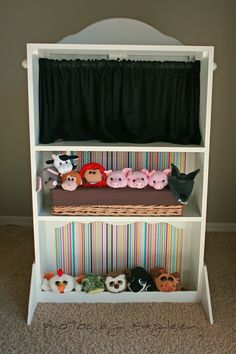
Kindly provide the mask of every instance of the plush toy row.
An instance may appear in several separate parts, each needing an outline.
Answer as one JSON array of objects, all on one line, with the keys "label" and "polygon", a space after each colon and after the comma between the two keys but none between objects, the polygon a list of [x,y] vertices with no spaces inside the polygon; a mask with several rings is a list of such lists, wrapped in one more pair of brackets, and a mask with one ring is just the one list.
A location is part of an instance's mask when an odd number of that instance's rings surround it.
[{"label": "plush toy row", "polygon": [[143,267],[136,267],[130,271],[120,272],[113,272],[109,273],[105,276],[97,275],[99,274],[82,275],[78,277],[73,277],[64,273],[60,268],[56,274],[50,273],[46,274],[42,284],[42,290],[47,291],[52,291],[55,293],[62,294],[66,292],[75,291],[79,292],[82,291],[92,294],[102,292],[105,290],[114,293],[119,293],[125,291],[137,292],[150,291],[172,292],[173,291],[182,290],[180,283],[180,276],[178,272],[169,274],[161,267],[152,269],[150,275]]},{"label": "plush toy row", "polygon": [[89,187],[103,187],[107,186],[113,188],[123,188],[127,187],[139,189],[142,189],[149,186],[159,191],[168,185],[170,189],[176,197],[181,203],[186,204],[189,197],[192,191],[195,177],[200,170],[198,169],[188,174],[180,173],[179,169],[172,163],[172,169],[158,170],[152,170],[150,173],[147,169],[143,169],[140,171],[134,171],[130,168],[124,168],[118,171],[107,170],[100,164],[95,162],[84,165],[80,171],[75,171],[76,167],[76,163],[74,161],[79,157],[76,155],[70,155],[62,154],[58,155],[52,154],[52,160],[46,161],[46,165],[50,165],[50,167],[45,168],[38,177],[37,191],[41,190],[44,186],[45,189],[52,189],[59,185],[65,190],[70,191],[74,191],[78,186]]}]

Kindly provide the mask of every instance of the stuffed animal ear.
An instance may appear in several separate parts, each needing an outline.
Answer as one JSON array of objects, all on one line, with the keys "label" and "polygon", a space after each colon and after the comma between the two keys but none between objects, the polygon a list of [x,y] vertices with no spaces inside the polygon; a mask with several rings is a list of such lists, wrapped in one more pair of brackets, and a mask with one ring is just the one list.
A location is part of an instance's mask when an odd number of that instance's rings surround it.
[{"label": "stuffed animal ear", "polygon": [[154,279],[156,278],[165,272],[164,268],[160,267],[159,268],[155,268],[151,269],[150,273],[153,280]]},{"label": "stuffed animal ear", "polygon": [[112,170],[105,170],[104,172],[108,177],[112,172]]},{"label": "stuffed animal ear", "polygon": [[133,171],[132,170],[131,168],[123,168],[122,171],[122,173],[124,173],[126,177],[128,173]]},{"label": "stuffed animal ear", "polygon": [[141,169],[141,173],[146,174],[144,175],[148,176],[149,172],[147,169]]},{"label": "stuffed animal ear", "polygon": [[45,163],[45,164],[50,165],[54,163],[54,160],[47,160]]},{"label": "stuffed animal ear", "polygon": [[195,180],[194,179],[196,176],[200,171],[200,169],[198,169],[194,171],[188,174],[187,173],[187,178],[191,180]]},{"label": "stuffed animal ear", "polygon": [[172,176],[176,176],[176,177],[180,175],[180,172],[177,166],[176,167],[173,163],[171,164],[172,170]]},{"label": "stuffed animal ear", "polygon": [[172,170],[170,169],[165,169],[163,172],[168,176],[171,174]]},{"label": "stuffed animal ear", "polygon": [[47,171],[54,175],[58,175],[59,174],[57,170],[53,167],[51,168],[47,168]]},{"label": "stuffed animal ear", "polygon": [[78,156],[76,155],[71,155],[69,156],[70,160],[74,160],[78,159]]},{"label": "stuffed animal ear", "polygon": [[150,172],[149,171],[147,176],[150,177],[157,171],[153,170]]},{"label": "stuffed animal ear", "polygon": [[42,177],[40,176],[36,176],[36,192],[38,192],[42,190]]}]

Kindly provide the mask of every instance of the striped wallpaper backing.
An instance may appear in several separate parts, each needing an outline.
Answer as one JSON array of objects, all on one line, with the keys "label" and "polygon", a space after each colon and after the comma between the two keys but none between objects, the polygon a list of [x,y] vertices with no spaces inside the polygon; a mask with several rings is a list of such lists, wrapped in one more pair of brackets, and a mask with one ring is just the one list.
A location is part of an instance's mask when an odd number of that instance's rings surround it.
[{"label": "striped wallpaper backing", "polygon": [[182,153],[176,152],[172,153],[164,152],[103,152],[84,152],[78,151],[74,153],[78,155],[77,165],[79,169],[84,165],[90,162],[97,162],[103,165],[107,169],[118,170],[126,167],[130,167],[134,170],[139,170],[145,168],[149,170],[156,169],[163,169],[170,168],[172,162],[183,172],[185,171],[186,163],[186,153]]},{"label": "striped wallpaper backing", "polygon": [[100,222],[95,222],[88,224],[73,222],[62,227],[55,229],[56,257],[56,263],[57,269],[62,268],[64,272],[75,276],[81,274],[97,273],[102,274],[116,270],[121,271],[127,268],[132,268],[138,266],[142,266],[148,271],[154,267],[163,266],[169,272],[181,271],[182,249],[183,230],[174,227],[167,223],[151,224],[140,222],[127,225],[112,225]]},{"label": "striped wallpaper backing", "polygon": [[[156,169],[154,170],[160,169],[162,170],[171,167],[171,163],[173,163],[179,168],[181,172],[186,172],[186,153],[182,152],[108,152],[104,151],[100,152],[78,151],[73,151],[70,153],[78,155],[77,166],[77,171],[84,165],[90,162],[97,162],[103,165],[106,169],[119,170],[126,167],[130,167],[134,170],[141,170],[143,167],[149,170]],[[68,151],[57,151],[56,154],[64,153],[68,153]]]}]

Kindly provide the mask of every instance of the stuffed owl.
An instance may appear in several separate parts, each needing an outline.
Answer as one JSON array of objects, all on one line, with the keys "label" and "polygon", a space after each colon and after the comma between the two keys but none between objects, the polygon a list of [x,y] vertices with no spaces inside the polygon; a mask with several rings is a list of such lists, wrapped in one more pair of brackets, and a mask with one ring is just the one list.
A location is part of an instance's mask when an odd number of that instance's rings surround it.
[{"label": "stuffed owl", "polygon": [[112,272],[112,273],[107,274],[105,282],[106,290],[112,293],[119,293],[125,291],[127,288],[127,282],[126,275],[121,273],[116,272]]}]

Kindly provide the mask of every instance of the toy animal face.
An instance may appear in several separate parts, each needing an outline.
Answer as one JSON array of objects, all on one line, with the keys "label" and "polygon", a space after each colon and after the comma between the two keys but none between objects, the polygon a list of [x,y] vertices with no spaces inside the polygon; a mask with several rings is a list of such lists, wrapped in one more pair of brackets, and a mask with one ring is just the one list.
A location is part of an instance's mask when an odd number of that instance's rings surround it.
[{"label": "toy animal face", "polygon": [[108,276],[105,281],[106,289],[110,292],[114,293],[118,293],[126,290],[127,286],[127,281],[125,275],[126,274],[121,274],[116,277]]},{"label": "toy animal face", "polygon": [[133,169],[129,168],[125,168],[121,171],[106,171],[107,177],[107,185],[112,188],[123,188],[127,187],[127,173],[131,171]]},{"label": "toy animal face", "polygon": [[69,275],[65,274],[62,274],[60,277],[57,273],[56,275],[52,277],[49,281],[50,287],[52,291],[59,294],[63,294],[63,293],[72,291],[73,290],[75,285],[75,281],[73,277]]},{"label": "toy animal face", "polygon": [[62,175],[62,185],[61,185],[64,190],[73,191],[81,184],[81,177],[79,173],[74,171],[72,171],[66,174]]},{"label": "toy animal face", "polygon": [[127,178],[128,182],[128,186],[131,188],[135,188],[140,189],[145,188],[148,184],[148,179],[147,175],[148,171],[144,169],[140,172],[141,171],[136,171],[128,173]]},{"label": "toy animal face", "polygon": [[50,160],[46,161],[46,164],[53,164],[54,166],[61,175],[62,175],[71,171],[75,168],[75,164],[73,163],[72,162],[73,159],[77,159],[78,157],[77,155],[73,155],[69,156],[65,154],[61,154],[57,155],[56,154],[52,154],[52,160]]},{"label": "toy animal face", "polygon": [[153,171],[149,173],[149,185],[154,188],[154,189],[159,190],[163,189],[168,183],[168,176],[171,172],[171,170],[169,169],[167,169],[163,171],[159,170],[155,171],[154,169]]},{"label": "toy animal face", "polygon": [[54,189],[57,185],[59,181],[59,180],[58,176],[52,173],[46,169],[45,168],[42,172],[41,177],[42,175],[42,180],[43,188],[46,190]]},{"label": "toy animal face", "polygon": [[98,169],[89,169],[85,171],[84,176],[84,177],[88,183],[94,184],[102,181],[103,176],[100,170]]},{"label": "toy animal face", "polygon": [[131,271],[131,275],[128,279],[128,289],[133,292],[138,292],[147,291],[149,287],[153,286],[152,285],[152,281],[150,276],[146,270],[144,268],[140,267],[136,267]]},{"label": "toy animal face", "polygon": [[172,174],[168,179],[169,186],[172,193],[176,196],[177,200],[183,204],[187,204],[188,199],[192,192],[194,184],[194,179],[199,172],[200,170],[198,169],[188,174],[182,173],[180,173],[177,167],[173,164],[172,165]]},{"label": "toy animal face", "polygon": [[155,279],[155,283],[158,290],[162,292],[169,292],[176,291],[176,288],[179,283],[179,280],[171,274],[163,274],[156,278]]}]

